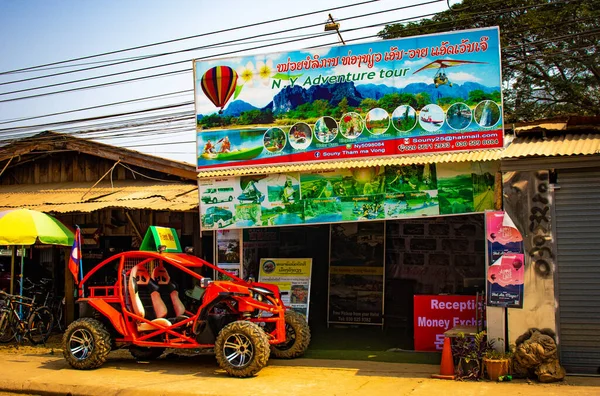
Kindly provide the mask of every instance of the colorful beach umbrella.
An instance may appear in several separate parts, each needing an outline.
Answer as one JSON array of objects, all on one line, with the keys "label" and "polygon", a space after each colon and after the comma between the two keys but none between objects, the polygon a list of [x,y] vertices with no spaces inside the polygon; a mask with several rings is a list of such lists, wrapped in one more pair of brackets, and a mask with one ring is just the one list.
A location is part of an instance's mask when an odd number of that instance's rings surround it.
[{"label": "colorful beach umbrella", "polygon": [[[0,211],[0,245],[33,245],[38,241],[44,244],[71,246],[74,240],[74,234],[63,224],[55,218],[44,213],[28,209],[15,209],[13,210]],[[21,277],[24,270],[24,253],[21,256]],[[21,296],[23,292],[23,282],[21,282],[20,292]]]},{"label": "colorful beach umbrella", "polygon": [[63,224],[55,218],[44,213],[28,209],[16,209],[14,210],[0,211],[0,245],[33,245],[38,241],[44,244],[49,244],[67,246],[72,246],[74,239],[74,234]]}]

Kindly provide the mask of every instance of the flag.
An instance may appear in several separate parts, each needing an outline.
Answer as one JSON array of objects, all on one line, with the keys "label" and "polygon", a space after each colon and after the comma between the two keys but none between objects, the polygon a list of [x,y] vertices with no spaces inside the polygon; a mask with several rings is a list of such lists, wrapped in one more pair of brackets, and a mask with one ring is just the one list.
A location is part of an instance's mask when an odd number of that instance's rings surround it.
[{"label": "flag", "polygon": [[68,267],[74,278],[75,284],[78,284],[79,276],[79,271],[81,260],[81,245],[80,230],[78,226],[75,233],[74,242],[72,248],[71,253],[68,264]]}]

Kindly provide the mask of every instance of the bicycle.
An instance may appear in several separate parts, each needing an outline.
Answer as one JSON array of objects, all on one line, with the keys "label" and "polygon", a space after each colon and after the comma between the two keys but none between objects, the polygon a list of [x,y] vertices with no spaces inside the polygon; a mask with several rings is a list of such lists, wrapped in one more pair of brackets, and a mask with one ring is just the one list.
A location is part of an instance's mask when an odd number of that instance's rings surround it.
[{"label": "bicycle", "polygon": [[28,278],[24,278],[23,287],[24,295],[33,299],[34,303],[40,303],[39,305],[45,306],[49,308],[54,318],[53,328],[60,332],[65,329],[63,319],[65,304],[65,298],[57,295],[53,289],[52,279],[46,278],[41,278],[37,283]]},{"label": "bicycle", "polygon": [[[37,306],[32,299],[23,296],[13,295],[0,291],[0,297],[6,301],[7,305],[0,310],[0,342],[6,343],[11,341],[16,338],[18,342],[22,342],[23,338],[27,337],[33,345],[43,344],[48,338],[52,330],[54,320],[51,312],[48,307],[42,306]],[[29,316],[21,318],[19,315],[19,307],[24,308],[29,312]]]}]

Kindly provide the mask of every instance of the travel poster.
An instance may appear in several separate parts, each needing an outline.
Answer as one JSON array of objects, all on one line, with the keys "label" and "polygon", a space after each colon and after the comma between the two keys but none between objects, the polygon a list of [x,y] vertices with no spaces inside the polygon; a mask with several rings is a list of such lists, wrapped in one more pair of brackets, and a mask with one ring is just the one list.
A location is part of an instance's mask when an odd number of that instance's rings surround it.
[{"label": "travel poster", "polygon": [[523,308],[524,284],[524,268],[523,239],[510,217],[504,211],[487,211],[486,216],[486,234],[488,267],[487,268],[487,305],[492,306],[518,308]]},{"label": "travel poster", "polygon": [[281,299],[285,306],[289,306],[295,311],[301,313],[308,321],[310,298],[310,286],[312,263],[312,258],[264,258],[260,260],[259,281],[277,285],[282,293]]},{"label": "travel poster", "polygon": [[330,265],[328,323],[346,323],[380,325],[383,323],[384,251],[384,222],[336,224],[332,225],[331,242],[331,254]]},{"label": "travel poster", "polygon": [[461,151],[503,147],[503,124],[499,30],[496,26],[483,28],[324,48],[208,60],[197,60],[193,62],[197,135],[197,169],[243,167],[253,165],[287,164],[423,153]]},{"label": "travel poster", "polygon": [[[218,230],[216,233],[216,262],[218,267],[237,277],[241,277],[241,253],[242,249],[241,242],[241,230],[237,229],[232,230]],[[232,278],[218,272],[215,278],[217,280],[229,280]]]}]

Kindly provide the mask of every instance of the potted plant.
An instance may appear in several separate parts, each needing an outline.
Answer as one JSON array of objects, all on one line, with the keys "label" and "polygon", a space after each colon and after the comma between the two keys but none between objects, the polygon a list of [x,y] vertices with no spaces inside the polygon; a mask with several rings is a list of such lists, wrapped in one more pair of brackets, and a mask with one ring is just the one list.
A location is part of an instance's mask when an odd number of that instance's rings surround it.
[{"label": "potted plant", "polygon": [[469,379],[478,380],[481,376],[482,359],[490,347],[487,342],[486,333],[487,332],[483,331],[473,335],[466,335],[463,333],[459,333],[455,339],[452,348],[453,355],[457,362],[457,378],[462,379]]},{"label": "potted plant", "polygon": [[484,366],[488,378],[493,381],[498,381],[499,377],[505,376],[510,373],[512,354],[511,352],[498,351],[491,348],[484,354],[483,360]]}]

